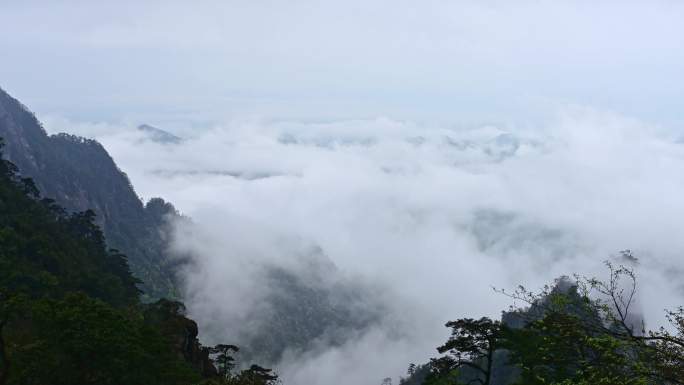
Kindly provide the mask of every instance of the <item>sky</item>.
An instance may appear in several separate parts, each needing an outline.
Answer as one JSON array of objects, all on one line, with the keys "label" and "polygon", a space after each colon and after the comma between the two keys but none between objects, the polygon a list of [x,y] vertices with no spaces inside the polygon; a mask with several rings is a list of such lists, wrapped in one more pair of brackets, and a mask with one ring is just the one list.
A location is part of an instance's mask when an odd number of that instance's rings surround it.
[{"label": "sky", "polygon": [[[187,310],[209,334],[204,341],[239,339],[242,331],[224,327],[257,307],[267,289],[256,286],[249,266],[269,263],[301,270],[299,256],[316,247],[339,268],[339,282],[360,282],[380,290],[366,306],[386,305],[387,318],[337,347],[324,346],[305,352],[291,352],[277,368],[288,384],[336,383],[379,384],[384,377],[398,377],[410,362],[425,362],[446,337],[445,321],[458,317],[498,316],[511,302],[491,287],[512,288],[519,284],[535,289],[563,274],[600,275],[605,271],[602,262],[629,248],[638,256],[642,308],[650,325],[660,325],[664,308],[681,304],[684,241],[679,233],[684,212],[684,144],[680,101],[684,99],[684,83],[679,79],[684,63],[684,3],[676,1],[321,1],[196,1],[40,2],[0,2],[0,86],[34,110],[51,134],[64,131],[100,140],[144,200],[161,195],[194,221],[177,224],[175,251],[194,254],[196,266],[185,273]],[[184,138],[178,144],[159,144],[134,128],[146,122]]]},{"label": "sky", "polygon": [[78,120],[141,121],[169,126],[173,123],[194,124],[221,121],[237,117],[335,119],[389,117],[409,120],[479,123],[483,121],[533,123],[549,117],[549,111],[567,104],[589,105],[666,124],[682,123],[678,102],[684,95],[684,85],[678,79],[684,60],[683,3],[676,1],[425,1],[202,1],[110,1],[4,1],[0,6],[0,76],[2,86],[41,113],[65,116]]}]

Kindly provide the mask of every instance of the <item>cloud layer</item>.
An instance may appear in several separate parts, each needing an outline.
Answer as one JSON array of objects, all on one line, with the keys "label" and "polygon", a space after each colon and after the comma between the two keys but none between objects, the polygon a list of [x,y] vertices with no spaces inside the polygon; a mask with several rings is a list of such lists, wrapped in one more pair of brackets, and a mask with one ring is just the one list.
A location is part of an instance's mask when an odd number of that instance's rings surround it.
[{"label": "cloud layer", "polygon": [[[345,344],[332,348],[323,343],[307,352],[290,352],[277,367],[290,384],[335,382],[353,367],[354,383],[374,384],[386,376],[397,376],[409,362],[426,360],[445,336],[444,321],[462,316],[496,316],[511,303],[491,290],[491,286],[510,287],[521,284],[534,289],[564,274],[576,272],[591,275],[604,273],[601,262],[623,249],[632,248],[640,259],[642,305],[652,326],[661,322],[661,309],[682,303],[682,286],[675,277],[681,274],[684,239],[679,235],[684,209],[681,193],[684,189],[684,145],[676,132],[610,113],[587,108],[567,107],[551,124],[533,128],[485,126],[466,128],[426,125],[388,119],[335,121],[325,123],[244,121],[208,128],[173,146],[146,140],[142,133],[122,127],[99,126],[99,138],[144,197],[163,196],[174,203],[196,223],[179,235],[177,247],[196,256],[195,270],[187,272],[188,309],[209,332],[205,339],[239,339],[248,314],[261,305],[269,288],[259,279],[258,265],[274,264],[305,272],[302,256],[318,248],[340,269],[335,279],[373,286],[373,298],[362,306],[384,305],[382,321],[353,335]],[[61,129],[65,122],[47,120],[49,129]],[[92,132],[88,125],[70,125],[73,131]]]}]

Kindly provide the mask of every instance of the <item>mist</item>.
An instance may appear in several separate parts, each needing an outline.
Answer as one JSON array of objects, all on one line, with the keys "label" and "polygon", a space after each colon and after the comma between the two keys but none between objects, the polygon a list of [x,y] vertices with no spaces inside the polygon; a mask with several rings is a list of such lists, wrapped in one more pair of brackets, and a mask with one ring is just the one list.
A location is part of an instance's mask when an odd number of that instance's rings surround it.
[{"label": "mist", "polygon": [[[275,313],[284,280],[319,299],[332,310],[360,317],[347,327],[327,329],[305,346],[284,346],[273,365],[287,385],[346,383],[377,385],[386,377],[398,378],[410,363],[425,363],[448,335],[443,323],[461,317],[499,316],[513,302],[492,289],[522,285],[533,290],[571,273],[602,277],[607,272],[603,263],[629,248],[638,259],[639,303],[649,328],[663,325],[663,310],[681,304],[684,242],[680,229],[684,211],[684,135],[681,102],[684,98],[684,82],[679,81],[684,63],[684,3],[673,1],[451,1],[345,1],[243,2],[121,1],[114,3],[30,0],[0,4],[0,75],[2,87],[32,108],[50,133],[67,132],[100,140],[144,200],[163,196],[186,217],[173,223],[173,255],[187,262],[179,274],[188,315],[199,323],[203,343],[249,344]],[[135,128],[147,123],[181,138],[170,144]]]},{"label": "mist", "polygon": [[[677,224],[684,210],[679,192],[684,188],[684,146],[678,132],[613,113],[584,107],[568,106],[547,127],[485,126],[462,127],[434,126],[384,118],[316,123],[293,121],[248,121],[208,127],[178,144],[158,144],[133,128],[99,126],[99,138],[144,198],[162,195],[193,220],[177,223],[174,249],[180,255],[191,255],[192,262],[184,272],[184,293],[190,315],[203,327],[205,342],[239,342],[259,327],[259,316],[269,315],[264,298],[275,289],[263,275],[263,266],[278,266],[293,272],[312,287],[356,287],[362,293],[353,305],[362,313],[380,314],[374,321],[357,330],[344,330],[343,344],[327,345],[325,338],[304,350],[287,351],[275,367],[288,384],[333,383],[342,376],[357,384],[375,384],[385,377],[398,377],[410,362],[424,363],[446,337],[445,321],[464,316],[497,316],[512,303],[510,299],[494,292],[491,287],[512,288],[519,284],[534,289],[572,272],[601,277],[608,273],[602,263],[628,248],[637,256],[641,306],[650,327],[662,325],[662,310],[681,303],[682,286],[674,277],[681,272],[681,256],[684,246]],[[96,132],[97,127],[69,122],[73,131]],[[61,130],[61,122],[46,120],[48,129]]]}]

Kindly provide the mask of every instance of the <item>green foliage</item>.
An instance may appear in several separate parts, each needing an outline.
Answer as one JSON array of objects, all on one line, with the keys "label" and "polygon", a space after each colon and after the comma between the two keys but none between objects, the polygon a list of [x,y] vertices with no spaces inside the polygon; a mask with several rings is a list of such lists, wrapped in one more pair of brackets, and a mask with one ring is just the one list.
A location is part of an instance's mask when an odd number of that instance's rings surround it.
[{"label": "green foliage", "polygon": [[159,320],[146,319],[136,285],[138,281],[131,276],[125,256],[118,252],[106,250],[103,234],[95,224],[93,211],[69,214],[49,200],[40,200],[34,185],[29,180],[19,177],[15,165],[0,160],[0,384],[147,384],[189,384],[200,380],[199,374],[190,367],[178,353],[171,335],[159,327]]},{"label": "green foliage", "polygon": [[275,385],[280,384],[278,377],[271,369],[267,369],[257,365],[251,365],[249,369],[238,371],[234,371],[237,365],[235,359],[231,354],[239,352],[239,348],[234,345],[220,344],[208,349],[213,356],[213,361],[217,367],[218,377],[210,381],[211,384],[222,385]]},{"label": "green foliage", "polygon": [[511,362],[522,370],[517,384],[534,385],[572,383],[585,383],[604,385],[644,385],[649,383],[642,363],[635,359],[638,349],[635,345],[608,334],[588,329],[579,315],[553,312],[546,315],[540,320],[532,322],[524,328],[508,330],[505,345],[511,352]]},{"label": "green foliage", "polygon": [[279,383],[278,376],[273,373],[271,369],[266,369],[256,365],[252,365],[249,369],[242,371],[236,375],[227,379],[226,385],[275,385]]},{"label": "green foliage", "polygon": [[475,382],[485,385],[491,385],[492,371],[495,351],[499,348],[500,338],[502,327],[500,322],[484,317],[478,320],[466,318],[448,322],[446,326],[452,329],[452,334],[448,341],[437,349],[440,354],[449,353],[446,355],[432,360],[431,364],[433,371],[426,383],[435,385],[452,382]]},{"label": "green foliage", "polygon": [[231,354],[239,351],[238,347],[234,345],[223,344],[219,344],[211,349],[211,353],[215,355],[214,361],[217,367],[218,373],[221,376],[227,378],[231,376],[231,373],[235,366],[235,359]]},{"label": "green foliage", "polygon": [[8,326],[13,326],[13,330],[8,330],[8,337],[13,341],[9,351],[13,367],[9,384],[129,384],[187,384],[199,380],[199,375],[178,359],[169,344],[156,328],[146,325],[139,315],[127,309],[119,309],[80,293],[66,295],[62,300],[42,299],[25,303],[23,308]]},{"label": "green foliage", "polygon": [[92,296],[117,305],[136,304],[139,291],[136,287],[137,280],[132,277],[127,265],[126,257],[117,252],[105,250],[103,234],[93,222],[94,213],[90,211],[68,215],[51,201],[47,200],[40,201],[32,194],[27,193],[33,189],[27,181],[19,178],[14,167],[9,162],[0,162],[0,292],[18,291],[34,296],[58,296],[70,291],[83,291]]},{"label": "green foliage", "polygon": [[97,141],[66,134],[48,135],[34,115],[18,101],[0,89],[0,136],[4,136],[7,143],[5,153],[21,169],[23,176],[30,176],[34,181],[33,190],[39,189],[43,195],[53,199],[68,212],[78,212],[92,209],[97,215],[96,222],[103,230],[106,236],[108,247],[120,250],[130,258],[130,265],[135,277],[142,281],[138,284],[144,291],[143,298],[150,302],[163,297],[179,298],[173,278],[177,262],[172,262],[164,253],[167,248],[165,218],[177,214],[171,205],[158,199],[144,205],[137,195],[125,173],[120,170],[106,151]]},{"label": "green foliage", "polygon": [[[607,263],[610,277],[605,281],[577,276],[572,282],[566,277],[557,280],[555,286],[546,286],[541,293],[533,293],[521,287],[512,294],[501,292],[529,304],[529,308],[518,308],[504,314],[503,323],[499,324],[485,318],[480,320],[462,319],[447,323],[453,329],[451,339],[437,350],[448,355],[431,360],[431,373],[424,383],[432,385],[452,384],[587,385],[631,385],[684,384],[684,307],[667,313],[671,327],[650,331],[636,329],[639,319],[632,312],[636,289],[636,277],[631,269]],[[635,258],[626,250],[623,255],[629,262]],[[494,367],[489,366],[497,356],[507,357],[505,361],[494,360]]]},{"label": "green foliage", "polygon": [[423,384],[425,380],[430,373],[430,364],[418,365],[411,363],[407,369],[407,377],[400,378],[399,385],[419,385]]},{"label": "green foliage", "polygon": [[658,331],[650,331],[640,339],[646,341],[650,348],[647,353],[654,368],[654,372],[658,374],[658,378],[665,383],[680,384],[684,384],[684,307],[679,307],[673,311],[667,311],[666,316],[670,324],[670,328],[661,327]]}]

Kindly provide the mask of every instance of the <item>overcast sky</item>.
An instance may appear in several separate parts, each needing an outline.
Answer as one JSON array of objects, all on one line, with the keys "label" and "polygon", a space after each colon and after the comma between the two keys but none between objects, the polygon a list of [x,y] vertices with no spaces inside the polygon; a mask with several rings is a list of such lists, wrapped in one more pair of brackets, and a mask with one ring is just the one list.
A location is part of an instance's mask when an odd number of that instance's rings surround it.
[{"label": "overcast sky", "polygon": [[1,1],[0,6],[0,85],[42,115],[60,115],[74,120],[176,122],[199,124],[246,116],[274,118],[325,119],[387,116],[400,119],[458,122],[504,121],[526,123],[543,120],[553,109],[566,104],[588,105],[667,125],[682,123],[680,103],[684,98],[681,70],[684,66],[684,3],[677,1],[409,1],[399,0],[357,1],[110,1]]}]

